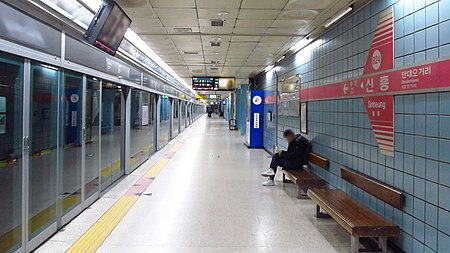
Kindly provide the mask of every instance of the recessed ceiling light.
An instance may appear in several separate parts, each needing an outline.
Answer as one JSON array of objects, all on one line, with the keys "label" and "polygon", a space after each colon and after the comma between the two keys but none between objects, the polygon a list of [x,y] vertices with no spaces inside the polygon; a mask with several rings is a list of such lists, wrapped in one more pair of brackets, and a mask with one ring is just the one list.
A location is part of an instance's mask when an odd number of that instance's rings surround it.
[{"label": "recessed ceiling light", "polygon": [[227,18],[229,14],[229,12],[225,11],[220,11],[219,13],[218,11],[218,16],[220,17],[222,21],[226,21]]},{"label": "recessed ceiling light", "polygon": [[277,63],[283,60],[286,56],[284,55],[281,57],[276,61]]},{"label": "recessed ceiling light", "polygon": [[192,33],[192,28],[173,28],[174,32],[181,33]]},{"label": "recessed ceiling light", "polygon": [[187,55],[197,55],[200,53],[197,51],[184,51],[184,54]]}]

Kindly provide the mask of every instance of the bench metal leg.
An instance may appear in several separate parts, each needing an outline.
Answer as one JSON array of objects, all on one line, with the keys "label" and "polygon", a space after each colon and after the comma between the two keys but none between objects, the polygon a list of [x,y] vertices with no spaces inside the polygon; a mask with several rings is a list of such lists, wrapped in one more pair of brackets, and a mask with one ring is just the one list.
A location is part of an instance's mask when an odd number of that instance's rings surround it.
[{"label": "bench metal leg", "polygon": [[316,205],[316,217],[319,218],[330,218],[329,214],[322,212],[320,206],[318,205]]},{"label": "bench metal leg", "polygon": [[351,247],[350,252],[353,253],[359,253],[360,246],[359,243],[359,237],[351,236]]},{"label": "bench metal leg", "polygon": [[297,185],[297,198],[300,199],[309,199],[309,198],[306,193],[306,191],[305,193],[301,187]]},{"label": "bench metal leg", "polygon": [[382,253],[386,253],[388,252],[387,247],[387,237],[379,237],[378,240],[379,247]]}]

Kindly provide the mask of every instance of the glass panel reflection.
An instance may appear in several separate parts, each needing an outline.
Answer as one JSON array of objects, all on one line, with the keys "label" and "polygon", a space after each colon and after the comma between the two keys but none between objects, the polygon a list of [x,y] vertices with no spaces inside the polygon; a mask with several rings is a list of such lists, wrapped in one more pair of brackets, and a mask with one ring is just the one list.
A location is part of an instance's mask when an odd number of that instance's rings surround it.
[{"label": "glass panel reflection", "polygon": [[63,145],[61,154],[63,159],[62,160],[62,206],[63,214],[67,213],[81,203],[81,189],[82,149],[81,144],[82,112],[82,75],[80,74],[66,71],[64,74],[63,105],[62,132],[63,131],[62,139]]},{"label": "glass panel reflection", "polygon": [[186,102],[184,101],[180,101],[180,130],[183,131],[186,127]]},{"label": "glass panel reflection", "polygon": [[159,140],[159,147],[161,148],[167,144],[169,142],[170,138],[170,118],[171,104],[169,98],[166,96],[160,96],[160,125],[158,130],[160,131]]},{"label": "glass panel reflection", "polygon": [[131,121],[130,138],[130,156],[129,163],[132,171],[147,160],[151,153],[155,152],[154,137],[154,98],[152,94],[134,89],[131,90],[131,116],[130,123]]},{"label": "glass panel reflection", "polygon": [[21,160],[22,154],[22,133],[23,97],[22,99],[23,66],[21,60],[8,55],[0,54],[0,95],[2,102],[0,109],[0,148],[0,242],[0,252],[13,252],[21,247],[21,235],[22,231],[21,227],[22,207],[22,164]]},{"label": "glass panel reflection", "polygon": [[173,105],[173,111],[172,109],[173,115],[172,132],[172,136],[173,138],[177,136],[179,133],[180,126],[179,107],[179,101],[175,99],[174,98]]},{"label": "glass panel reflection", "polygon": [[124,169],[121,163],[121,134],[122,116],[121,109],[122,97],[121,99],[122,90],[120,86],[109,82],[104,82],[102,86],[102,109],[101,132],[101,190],[105,189],[124,174]]},{"label": "glass panel reflection", "polygon": [[86,115],[85,126],[86,130],[85,147],[85,187],[86,199],[99,190],[99,181],[100,151],[100,81],[95,78],[90,77],[87,78],[86,99]]},{"label": "glass panel reflection", "polygon": [[29,199],[29,239],[32,239],[46,228],[56,221],[56,213],[57,207],[56,203],[57,181],[57,138],[58,132],[57,128],[58,112],[58,69],[43,65],[37,64],[32,65],[30,92],[31,93],[30,108],[30,148],[29,171],[30,178]]}]

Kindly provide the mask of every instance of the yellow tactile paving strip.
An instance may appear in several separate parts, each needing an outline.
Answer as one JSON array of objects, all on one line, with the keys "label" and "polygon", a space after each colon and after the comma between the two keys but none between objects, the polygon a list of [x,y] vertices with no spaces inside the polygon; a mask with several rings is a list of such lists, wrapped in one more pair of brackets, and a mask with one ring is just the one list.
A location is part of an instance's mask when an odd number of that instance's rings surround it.
[{"label": "yellow tactile paving strip", "polygon": [[182,144],[189,137],[185,135],[179,139],[178,143],[174,144],[164,156],[158,160],[130,190],[126,193],[91,227],[65,252],[70,253],[87,253],[94,252],[99,248],[109,235],[138,200],[143,192],[153,180],[165,167],[170,160],[170,157],[181,148]]},{"label": "yellow tactile paving strip", "polygon": [[82,252],[95,252],[101,245],[108,236],[136,202],[139,198],[139,196],[123,196],[91,227],[75,244],[74,243],[71,247],[67,252],[79,253]]}]

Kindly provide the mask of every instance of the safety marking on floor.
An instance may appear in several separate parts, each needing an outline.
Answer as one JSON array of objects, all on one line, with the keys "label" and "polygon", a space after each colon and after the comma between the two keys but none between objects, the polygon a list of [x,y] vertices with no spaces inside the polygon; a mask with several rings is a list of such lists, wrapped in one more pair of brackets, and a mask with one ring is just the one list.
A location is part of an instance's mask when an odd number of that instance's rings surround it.
[{"label": "safety marking on floor", "polygon": [[[70,253],[89,253],[94,252],[99,248],[114,229],[142,195],[170,160],[175,153],[181,148],[181,144],[177,143],[154,164],[151,167],[120,199],[98,220],[65,252]],[[190,135],[186,135],[186,140]]]}]

